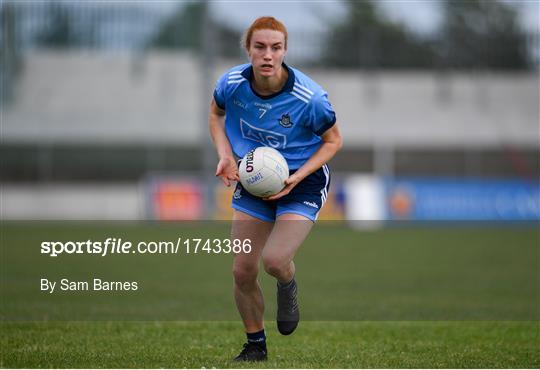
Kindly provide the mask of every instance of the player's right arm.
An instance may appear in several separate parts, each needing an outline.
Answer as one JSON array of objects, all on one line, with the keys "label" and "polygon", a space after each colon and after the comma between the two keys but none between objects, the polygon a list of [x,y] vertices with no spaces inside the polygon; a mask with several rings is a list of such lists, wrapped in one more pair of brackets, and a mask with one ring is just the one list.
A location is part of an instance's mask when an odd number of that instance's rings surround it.
[{"label": "player's right arm", "polygon": [[211,102],[209,116],[209,128],[212,139],[216,148],[219,160],[215,175],[220,178],[226,186],[230,186],[230,181],[239,181],[237,164],[233,155],[230,143],[225,132],[225,111],[218,106],[213,98]]}]

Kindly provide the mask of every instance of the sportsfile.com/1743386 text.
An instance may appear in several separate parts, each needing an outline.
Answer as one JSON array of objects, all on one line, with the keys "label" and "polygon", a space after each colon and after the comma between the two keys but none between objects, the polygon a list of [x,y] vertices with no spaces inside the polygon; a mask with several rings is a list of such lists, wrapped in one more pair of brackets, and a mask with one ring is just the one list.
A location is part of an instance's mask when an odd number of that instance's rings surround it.
[{"label": "sportsfile.com/1743386 text", "polygon": [[105,256],[115,254],[119,255],[124,254],[193,254],[202,253],[213,254],[250,253],[252,248],[250,239],[190,238],[179,237],[174,241],[139,241],[135,243],[121,238],[108,237],[104,240],[64,241],[42,241],[40,253],[52,257],[56,257],[63,254],[93,254],[101,256]]}]

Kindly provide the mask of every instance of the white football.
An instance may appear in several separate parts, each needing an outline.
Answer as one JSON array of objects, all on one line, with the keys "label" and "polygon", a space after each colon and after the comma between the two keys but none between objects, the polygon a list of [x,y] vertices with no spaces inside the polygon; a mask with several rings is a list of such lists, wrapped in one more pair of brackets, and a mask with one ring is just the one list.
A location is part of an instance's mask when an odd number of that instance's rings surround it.
[{"label": "white football", "polygon": [[267,197],[276,194],[282,190],[285,186],[284,181],[289,177],[289,171],[287,163],[285,159],[280,152],[275,149],[268,147],[258,147],[245,155],[240,164],[239,169],[239,175],[242,186],[250,193],[255,196],[262,197]]}]

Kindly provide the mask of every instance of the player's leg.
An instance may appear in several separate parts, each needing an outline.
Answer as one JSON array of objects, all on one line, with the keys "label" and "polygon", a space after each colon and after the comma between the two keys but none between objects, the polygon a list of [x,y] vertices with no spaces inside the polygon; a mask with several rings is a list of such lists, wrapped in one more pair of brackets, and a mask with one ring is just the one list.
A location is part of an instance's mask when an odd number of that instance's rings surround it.
[{"label": "player's leg", "polygon": [[254,361],[266,359],[266,348],[263,318],[264,308],[264,302],[262,292],[257,280],[259,263],[263,248],[274,224],[256,218],[238,210],[234,210],[231,235],[232,239],[250,240],[252,248],[250,253],[239,253],[235,255],[233,264],[234,292],[235,301],[246,331],[247,341],[242,352],[234,359],[238,361]]},{"label": "player's leg", "polygon": [[286,213],[277,217],[276,221],[271,233],[268,238],[262,254],[263,262],[266,272],[273,276],[280,282],[284,284],[290,282],[294,276],[295,270],[295,266],[293,260],[297,251],[309,233],[314,223],[302,215],[290,213]]},{"label": "player's leg", "polygon": [[330,181],[330,174],[327,164],[307,177],[294,188],[292,192],[278,201],[276,213],[277,217],[276,223],[263,251],[263,260],[266,271],[278,280],[277,287],[278,308],[277,317],[277,325],[280,332],[285,335],[291,334],[297,327],[300,317],[297,299],[297,285],[294,278],[295,274],[294,256],[309,233],[319,213],[325,202],[328,193]]},{"label": "player's leg", "polygon": [[262,293],[257,280],[259,263],[263,248],[272,229],[272,223],[261,220],[242,212],[235,210],[233,216],[232,231],[231,235],[232,239],[250,240],[252,248],[250,253],[239,253],[235,255],[233,265],[234,287],[234,293],[237,307],[242,318],[245,328],[247,332],[253,332],[263,329],[263,316],[264,306]]},{"label": "player's leg", "polygon": [[297,285],[294,277],[295,273],[294,256],[312,228],[313,222],[304,216],[290,213],[286,213],[279,216],[263,250],[263,261],[266,271],[277,279],[277,299],[278,303],[277,322],[277,327],[281,334],[288,335],[292,333],[296,328],[300,318],[300,314],[297,299]]}]

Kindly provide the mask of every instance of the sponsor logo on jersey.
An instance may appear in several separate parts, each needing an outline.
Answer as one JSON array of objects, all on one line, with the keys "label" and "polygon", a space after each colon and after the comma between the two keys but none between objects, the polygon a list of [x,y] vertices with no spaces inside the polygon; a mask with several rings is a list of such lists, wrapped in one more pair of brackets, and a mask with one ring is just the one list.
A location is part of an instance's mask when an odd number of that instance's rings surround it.
[{"label": "sponsor logo on jersey", "polygon": [[288,114],[284,114],[279,120],[280,125],[286,128],[288,128],[292,127],[293,123],[290,118],[290,115]]},{"label": "sponsor logo on jersey", "polygon": [[233,198],[238,200],[239,199],[242,197],[241,190],[241,188],[237,188],[233,194]]},{"label": "sponsor logo on jersey", "polygon": [[287,141],[286,140],[286,136],[280,133],[255,127],[256,126],[251,125],[242,119],[240,119],[240,125],[242,136],[243,138],[258,142],[270,147],[277,149],[282,149],[286,148]]},{"label": "sponsor logo on jersey", "polygon": [[254,105],[255,106],[259,108],[265,109],[268,110],[272,109],[272,105],[267,103],[263,103],[255,102]]},{"label": "sponsor logo on jersey", "polygon": [[245,110],[247,110],[247,104],[237,99],[235,99],[234,98],[233,103],[236,105],[240,107]]},{"label": "sponsor logo on jersey", "polygon": [[317,204],[315,202],[311,202],[305,201],[302,203],[304,204],[311,207],[318,209],[319,208]]}]

